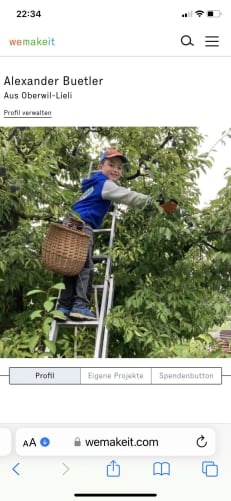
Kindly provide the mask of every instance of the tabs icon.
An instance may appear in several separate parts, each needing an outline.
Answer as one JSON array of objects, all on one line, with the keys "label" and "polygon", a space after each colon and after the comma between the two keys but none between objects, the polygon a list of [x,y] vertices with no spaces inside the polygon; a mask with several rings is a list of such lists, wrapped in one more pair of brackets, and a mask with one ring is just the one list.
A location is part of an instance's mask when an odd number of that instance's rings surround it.
[{"label": "tabs icon", "polygon": [[218,465],[216,464],[212,461],[203,461],[202,464],[202,473],[205,474],[206,477],[218,477]]}]

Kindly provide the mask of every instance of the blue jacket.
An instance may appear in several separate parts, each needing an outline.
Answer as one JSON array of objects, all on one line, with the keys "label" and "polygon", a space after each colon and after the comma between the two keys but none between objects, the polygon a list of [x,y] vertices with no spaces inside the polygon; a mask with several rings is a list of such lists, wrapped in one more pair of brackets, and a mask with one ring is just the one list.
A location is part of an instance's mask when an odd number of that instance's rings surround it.
[{"label": "blue jacket", "polygon": [[108,179],[103,173],[99,171],[89,178],[82,180],[82,194],[77,202],[71,208],[79,214],[83,221],[90,223],[94,229],[98,228],[101,224],[105,215],[108,211],[110,206],[111,201],[102,199],[102,191],[104,184]]},{"label": "blue jacket", "polygon": [[109,179],[100,171],[91,177],[83,180],[82,183],[82,194],[78,201],[71,208],[79,214],[83,221],[88,222],[95,229],[100,226],[105,215],[109,209],[111,201],[116,203],[123,204],[133,207],[137,207],[144,208],[148,201],[148,196],[117,185],[116,183]]}]

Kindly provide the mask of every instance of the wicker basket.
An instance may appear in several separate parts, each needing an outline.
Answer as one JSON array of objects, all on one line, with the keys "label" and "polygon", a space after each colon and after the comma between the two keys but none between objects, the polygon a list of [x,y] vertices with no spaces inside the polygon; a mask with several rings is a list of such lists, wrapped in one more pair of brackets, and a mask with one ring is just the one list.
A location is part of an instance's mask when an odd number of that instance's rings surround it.
[{"label": "wicker basket", "polygon": [[55,223],[51,223],[42,245],[42,261],[44,266],[49,270],[67,276],[76,276],[82,269],[86,261],[88,251],[89,235],[84,230],[85,223],[75,222],[71,218],[72,227],[69,227],[68,224]]}]

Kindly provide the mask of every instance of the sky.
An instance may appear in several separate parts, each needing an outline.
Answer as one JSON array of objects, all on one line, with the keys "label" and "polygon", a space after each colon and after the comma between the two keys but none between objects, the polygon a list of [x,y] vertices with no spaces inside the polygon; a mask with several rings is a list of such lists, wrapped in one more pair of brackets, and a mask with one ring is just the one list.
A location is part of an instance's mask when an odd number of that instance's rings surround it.
[{"label": "sky", "polygon": [[[213,167],[207,170],[206,174],[201,173],[198,183],[201,193],[200,206],[205,208],[209,202],[216,197],[220,189],[222,189],[226,184],[226,180],[224,176],[225,172],[229,166],[231,170],[231,138],[225,138],[225,145],[223,145],[219,142],[215,148],[216,152],[211,152],[212,157],[214,158]],[[222,135],[222,132],[227,131],[231,127],[231,123],[228,127],[216,126],[200,128],[201,133],[208,136],[204,142],[201,149],[202,152],[209,151]]]}]

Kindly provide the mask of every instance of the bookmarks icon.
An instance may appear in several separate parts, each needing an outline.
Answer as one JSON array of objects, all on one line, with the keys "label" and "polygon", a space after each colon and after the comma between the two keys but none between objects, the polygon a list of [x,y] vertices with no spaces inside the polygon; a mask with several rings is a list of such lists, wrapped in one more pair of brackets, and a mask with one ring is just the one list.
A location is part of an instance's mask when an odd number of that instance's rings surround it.
[{"label": "bookmarks icon", "polygon": [[158,461],[153,463],[153,475],[159,475],[161,476],[166,475],[170,475],[170,463],[168,462],[158,462]]}]

